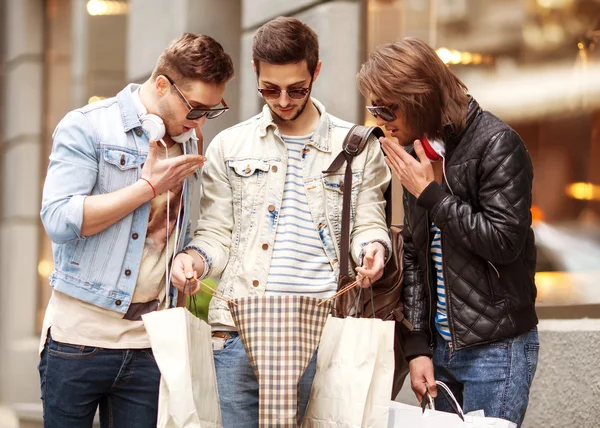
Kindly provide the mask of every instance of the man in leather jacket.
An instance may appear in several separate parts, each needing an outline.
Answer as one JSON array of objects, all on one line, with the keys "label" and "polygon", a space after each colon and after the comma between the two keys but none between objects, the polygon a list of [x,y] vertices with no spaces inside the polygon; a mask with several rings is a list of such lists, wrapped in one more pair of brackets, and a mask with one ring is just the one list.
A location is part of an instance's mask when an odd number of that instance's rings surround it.
[{"label": "man in leather jacket", "polygon": [[[405,218],[404,239],[404,295],[405,315],[415,328],[404,337],[404,351],[409,361],[412,388],[420,401],[426,392],[437,396],[436,381],[442,381],[450,387],[465,412],[483,409],[486,416],[503,418],[521,425],[527,407],[530,386],[536,370],[539,346],[535,306],[536,288],[534,282],[536,255],[531,219],[533,169],[526,147],[517,133],[501,120],[481,108],[467,93],[467,88],[445,65],[428,45],[416,38],[381,46],[362,67],[358,77],[359,90],[373,103],[368,109],[396,140],[381,138],[387,163],[403,185]],[[437,397],[437,409],[450,411],[447,401]]]}]

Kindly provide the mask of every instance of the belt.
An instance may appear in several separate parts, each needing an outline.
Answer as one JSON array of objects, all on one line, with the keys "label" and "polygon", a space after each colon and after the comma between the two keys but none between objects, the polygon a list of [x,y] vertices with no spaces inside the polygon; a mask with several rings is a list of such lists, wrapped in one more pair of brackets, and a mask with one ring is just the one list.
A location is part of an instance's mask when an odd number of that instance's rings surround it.
[{"label": "belt", "polygon": [[212,337],[220,338],[226,340],[228,340],[232,338],[232,334],[228,332],[224,331],[214,331],[216,332],[212,332]]}]

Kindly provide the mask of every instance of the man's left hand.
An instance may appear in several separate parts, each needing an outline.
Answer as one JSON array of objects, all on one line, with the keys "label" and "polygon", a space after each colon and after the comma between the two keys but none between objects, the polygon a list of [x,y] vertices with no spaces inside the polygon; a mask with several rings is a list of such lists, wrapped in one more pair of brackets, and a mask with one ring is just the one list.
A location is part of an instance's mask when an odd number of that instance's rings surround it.
[{"label": "man's left hand", "polygon": [[357,273],[363,278],[361,285],[364,289],[370,287],[372,283],[380,279],[383,274],[385,263],[385,248],[380,242],[373,242],[366,245],[363,249],[363,262],[362,266],[356,268]]},{"label": "man's left hand", "polygon": [[418,198],[422,192],[429,184],[435,180],[433,168],[430,161],[426,155],[419,140],[415,140],[414,144],[414,148],[419,160],[415,159],[400,146],[387,138],[381,136],[380,141],[386,154],[385,162],[391,169],[395,176],[400,180],[402,185],[413,195]]}]

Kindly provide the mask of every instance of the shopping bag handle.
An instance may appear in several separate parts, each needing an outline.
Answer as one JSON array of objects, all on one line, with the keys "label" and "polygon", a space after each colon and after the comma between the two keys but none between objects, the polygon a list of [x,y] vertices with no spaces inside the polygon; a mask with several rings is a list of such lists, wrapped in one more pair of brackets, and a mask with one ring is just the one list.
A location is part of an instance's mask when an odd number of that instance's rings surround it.
[{"label": "shopping bag handle", "polygon": [[[195,314],[197,314],[197,308],[196,295],[190,295],[188,301],[187,306],[187,310]],[[185,297],[186,293],[186,287],[188,290],[188,294],[191,289],[190,282],[191,282],[187,277],[182,292]],[[194,307],[194,311],[191,310],[192,304],[193,302]]]},{"label": "shopping bag handle", "polygon": [[[462,409],[455,397],[448,386],[444,383],[440,381],[436,381],[436,384],[442,388],[437,391],[441,391],[443,396],[446,400],[454,412],[458,415],[460,419],[464,422],[464,414]],[[427,389],[426,393],[426,397],[421,401],[421,406],[423,414],[428,404],[431,409],[435,411],[435,407],[433,399]]]}]

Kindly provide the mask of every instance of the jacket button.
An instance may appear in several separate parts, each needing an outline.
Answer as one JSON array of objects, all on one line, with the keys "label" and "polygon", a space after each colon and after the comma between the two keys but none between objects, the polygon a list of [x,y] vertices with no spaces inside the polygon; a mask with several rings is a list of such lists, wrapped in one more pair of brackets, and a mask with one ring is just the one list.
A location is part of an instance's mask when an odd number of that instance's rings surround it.
[{"label": "jacket button", "polygon": [[143,132],[142,128],[138,128],[140,127],[136,128],[135,133],[138,137],[142,136]]},{"label": "jacket button", "polygon": [[125,157],[126,156],[122,155],[120,161],[120,163],[121,165],[125,165]]},{"label": "jacket button", "polygon": [[137,233],[133,233],[132,236],[132,237],[134,240],[138,239],[138,235]]},{"label": "jacket button", "polygon": [[272,212],[275,210],[275,206],[273,205],[269,205],[268,209],[271,213]]},{"label": "jacket button", "polygon": [[126,271],[124,272],[126,276],[130,276],[131,274],[131,270],[127,269],[128,270],[124,270]]},{"label": "jacket button", "polygon": [[252,284],[254,287],[258,287],[259,286],[259,282],[258,280],[254,280],[252,283]]},{"label": "jacket button", "polygon": [[271,172],[276,172],[278,171],[278,167],[275,165],[273,165],[271,169],[273,171]]},{"label": "jacket button", "polygon": [[119,306],[122,304],[122,301],[120,300],[116,300],[115,303],[118,307]]},{"label": "jacket button", "polygon": [[268,250],[269,246],[267,243],[265,243],[262,245],[262,249],[264,250]]}]

